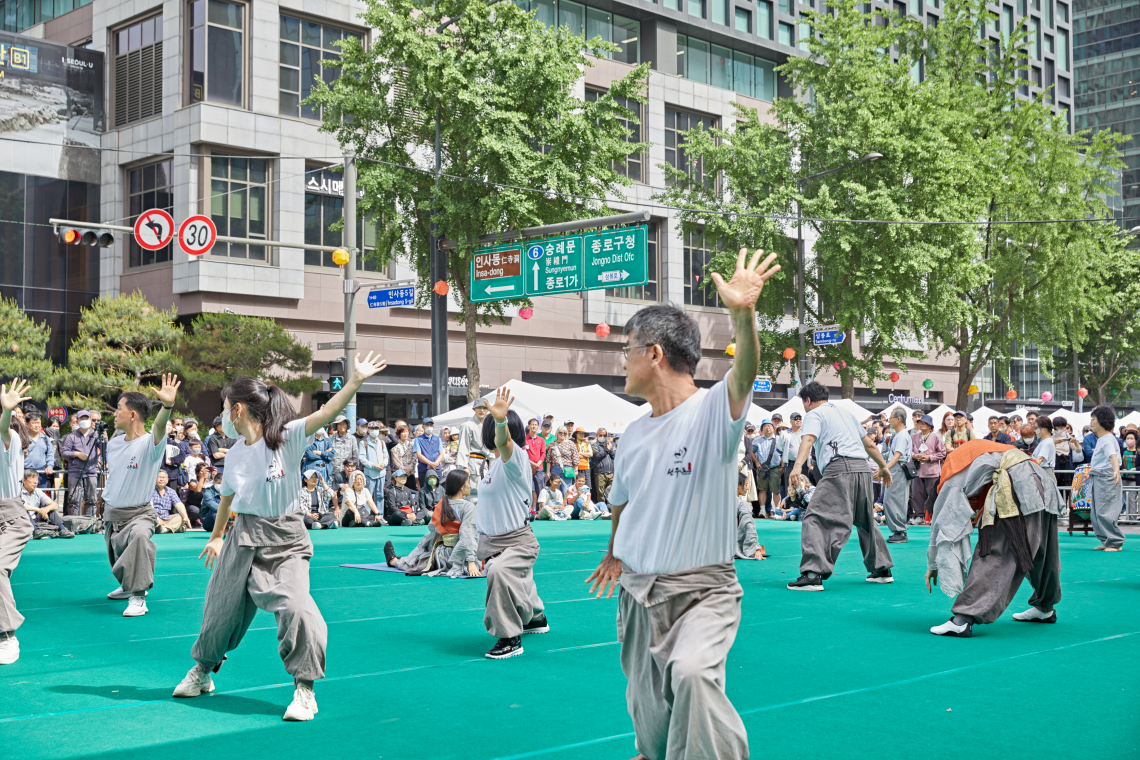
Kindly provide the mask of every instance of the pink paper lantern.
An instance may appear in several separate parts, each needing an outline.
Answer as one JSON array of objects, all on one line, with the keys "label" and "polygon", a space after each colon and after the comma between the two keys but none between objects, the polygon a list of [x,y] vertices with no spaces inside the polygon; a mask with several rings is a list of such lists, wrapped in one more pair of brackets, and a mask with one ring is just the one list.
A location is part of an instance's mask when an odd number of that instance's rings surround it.
[{"label": "pink paper lantern", "polygon": [[1046,391],[1041,394],[1042,401],[1047,402],[1051,400],[1053,396],[1051,392]]},{"label": "pink paper lantern", "polygon": [[533,317],[534,312],[533,308],[529,307],[524,307],[519,310],[518,314],[520,318],[524,320],[528,320]]}]

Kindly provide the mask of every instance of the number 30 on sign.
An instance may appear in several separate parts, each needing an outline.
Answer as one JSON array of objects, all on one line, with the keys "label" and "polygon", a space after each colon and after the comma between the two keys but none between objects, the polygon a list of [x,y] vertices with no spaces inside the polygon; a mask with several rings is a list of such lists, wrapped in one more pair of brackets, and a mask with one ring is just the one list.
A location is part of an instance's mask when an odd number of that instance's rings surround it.
[{"label": "number 30 on sign", "polygon": [[202,255],[210,250],[216,241],[217,234],[215,225],[210,218],[202,215],[195,215],[186,219],[180,227],[178,235],[180,248],[186,253],[192,256]]}]

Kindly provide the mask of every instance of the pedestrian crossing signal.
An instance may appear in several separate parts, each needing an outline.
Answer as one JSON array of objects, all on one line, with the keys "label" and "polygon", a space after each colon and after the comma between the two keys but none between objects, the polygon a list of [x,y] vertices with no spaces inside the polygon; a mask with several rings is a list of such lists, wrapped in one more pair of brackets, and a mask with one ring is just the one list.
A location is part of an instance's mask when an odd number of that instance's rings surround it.
[{"label": "pedestrian crossing signal", "polygon": [[334,392],[343,389],[345,381],[344,374],[345,362],[338,360],[330,361],[329,387]]}]

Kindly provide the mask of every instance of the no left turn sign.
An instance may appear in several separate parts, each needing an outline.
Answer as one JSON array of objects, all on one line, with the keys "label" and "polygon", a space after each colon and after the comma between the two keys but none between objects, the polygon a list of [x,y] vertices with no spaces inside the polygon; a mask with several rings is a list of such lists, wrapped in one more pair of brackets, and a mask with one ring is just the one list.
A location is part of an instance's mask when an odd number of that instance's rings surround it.
[{"label": "no left turn sign", "polygon": [[202,255],[210,250],[216,241],[217,234],[215,225],[209,217],[202,215],[195,215],[186,219],[182,224],[178,232],[179,244],[183,251],[192,256]]},{"label": "no left turn sign", "polygon": [[134,226],[134,234],[136,242],[143,248],[150,250],[158,250],[164,247],[170,242],[174,232],[174,221],[170,214],[161,209],[150,209],[142,213],[137,219]]}]

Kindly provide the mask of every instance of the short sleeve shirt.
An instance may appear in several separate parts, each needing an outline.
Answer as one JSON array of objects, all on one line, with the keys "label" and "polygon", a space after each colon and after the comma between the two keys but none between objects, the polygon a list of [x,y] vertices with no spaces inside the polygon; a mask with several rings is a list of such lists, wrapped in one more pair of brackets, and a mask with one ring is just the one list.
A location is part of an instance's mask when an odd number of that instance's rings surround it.
[{"label": "short sleeve shirt", "polygon": [[299,490],[301,457],[311,439],[304,435],[305,419],[297,419],[286,424],[283,433],[285,439],[275,452],[269,449],[264,438],[251,445],[246,444],[244,436],[239,437],[227,455],[221,494],[235,496],[230,508],[235,512],[273,518],[303,509],[307,506],[301,502]]},{"label": "short sleeve shirt", "polygon": [[500,456],[493,459],[478,487],[478,508],[476,512],[476,525],[478,532],[487,535],[501,535],[524,527],[530,514],[529,510],[532,484],[532,475],[527,454],[523,448],[515,444],[509,460],[505,461]]},{"label": "short sleeve shirt", "polygon": [[867,455],[862,443],[862,439],[866,433],[852,414],[830,403],[826,403],[807,412],[802,429],[802,434],[815,436],[814,449],[820,472],[824,472],[832,459],[842,457],[865,459]]},{"label": "short sleeve shirt", "polygon": [[1055,443],[1052,438],[1045,438],[1040,441],[1033,452],[1033,458],[1044,458],[1043,467],[1052,468],[1056,468],[1056,448]]},{"label": "short sleeve shirt", "polygon": [[1112,473],[1111,457],[1115,455],[1119,458],[1119,447],[1115,435],[1110,432],[1098,438],[1090,463],[1090,471]]},{"label": "short sleeve shirt", "polygon": [[15,498],[23,489],[21,481],[23,477],[24,467],[24,455],[20,436],[13,432],[10,437],[7,449],[0,440],[0,498]]},{"label": "short sleeve shirt", "polygon": [[21,487],[21,493],[20,495],[25,506],[28,510],[41,508],[53,502],[42,489],[36,488],[30,493]]},{"label": "short sleeve shirt", "polygon": [[910,460],[913,452],[913,442],[911,437],[905,429],[892,435],[890,442],[890,446],[887,458],[889,461],[897,452],[900,456],[898,464],[904,464]]},{"label": "short sleeve shirt", "polygon": [[108,479],[103,494],[104,500],[108,506],[117,507],[137,506],[149,502],[155,490],[155,481],[168,447],[164,441],[157,445],[152,431],[128,442],[123,434],[112,438],[107,444]]}]

